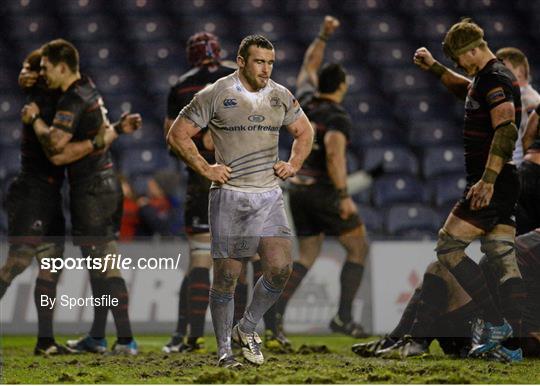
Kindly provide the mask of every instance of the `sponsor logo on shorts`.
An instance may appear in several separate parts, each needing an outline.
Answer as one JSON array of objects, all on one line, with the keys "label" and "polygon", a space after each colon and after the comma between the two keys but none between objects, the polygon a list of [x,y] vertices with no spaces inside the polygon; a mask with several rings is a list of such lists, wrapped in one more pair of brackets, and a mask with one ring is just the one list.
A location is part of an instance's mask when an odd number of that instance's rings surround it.
[{"label": "sponsor logo on shorts", "polygon": [[255,123],[259,123],[264,121],[265,119],[265,117],[261,115],[250,115],[248,118],[248,120]]},{"label": "sponsor logo on shorts", "polygon": [[236,245],[236,250],[247,250],[248,248],[248,244],[246,240],[245,239],[241,239]]},{"label": "sponsor logo on shorts", "polygon": [[236,99],[234,98],[226,98],[228,99],[224,99],[223,104],[224,107],[227,108],[232,108],[237,107],[238,104]]}]

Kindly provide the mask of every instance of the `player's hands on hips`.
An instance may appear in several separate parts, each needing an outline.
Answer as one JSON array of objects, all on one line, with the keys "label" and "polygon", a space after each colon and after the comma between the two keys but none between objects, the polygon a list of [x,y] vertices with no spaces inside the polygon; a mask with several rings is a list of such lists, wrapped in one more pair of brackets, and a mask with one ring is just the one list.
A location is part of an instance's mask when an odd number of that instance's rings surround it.
[{"label": "player's hands on hips", "polygon": [[347,198],[340,199],[339,206],[339,214],[341,219],[345,220],[349,218],[351,216],[358,213],[358,210],[356,205],[352,199],[351,197],[345,197]]},{"label": "player's hands on hips", "polygon": [[130,113],[124,112],[120,118],[121,132],[126,134],[130,134],[134,132],[139,129],[142,125],[142,118],[140,114],[136,113]]},{"label": "player's hands on hips", "polygon": [[478,210],[484,208],[488,206],[490,202],[494,192],[494,184],[480,180],[472,186],[467,194],[466,198],[470,200],[470,206],[471,210]]},{"label": "player's hands on hips", "polygon": [[216,164],[210,165],[206,171],[204,175],[207,179],[213,182],[216,182],[220,184],[225,184],[230,178],[232,172],[231,168],[225,165],[220,164]]},{"label": "player's hands on hips", "polygon": [[284,180],[295,175],[297,171],[289,162],[279,161],[273,166],[276,175],[281,179]]},{"label": "player's hands on hips", "polygon": [[338,19],[332,16],[326,15],[320,29],[320,34],[327,38],[334,34],[335,30],[340,26],[340,23]]},{"label": "player's hands on hips", "polygon": [[19,76],[18,81],[20,86],[24,88],[29,88],[34,86],[39,76],[38,72],[35,71],[31,71],[27,68],[23,68],[20,73]]},{"label": "player's hands on hips", "polygon": [[423,70],[429,70],[430,67],[435,63],[435,59],[433,57],[431,53],[427,48],[423,47],[417,49],[414,55],[413,60],[414,64],[415,64]]},{"label": "player's hands on hips", "polygon": [[36,103],[32,103],[25,105],[22,109],[21,114],[22,122],[25,124],[30,124],[34,116],[40,113],[40,110]]}]

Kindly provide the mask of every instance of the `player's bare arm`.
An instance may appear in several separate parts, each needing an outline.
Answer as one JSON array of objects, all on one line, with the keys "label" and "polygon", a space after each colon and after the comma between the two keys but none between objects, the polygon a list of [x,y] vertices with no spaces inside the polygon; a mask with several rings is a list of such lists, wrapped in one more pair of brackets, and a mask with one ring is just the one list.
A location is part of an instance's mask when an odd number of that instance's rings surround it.
[{"label": "player's bare arm", "polygon": [[358,212],[356,205],[347,192],[347,171],[346,148],[347,141],[346,137],[342,132],[335,130],[331,130],[325,134],[324,141],[326,152],[326,162],[328,173],[333,183],[339,194],[340,203],[339,204],[340,218],[345,219]]},{"label": "player's bare arm", "polygon": [[467,78],[451,70],[434,59],[430,51],[426,47],[422,47],[417,49],[414,55],[413,60],[416,65],[424,71],[428,71],[436,75],[447,88],[451,92],[459,98],[464,100],[467,94],[471,81]]},{"label": "player's bare arm", "polygon": [[275,174],[280,178],[284,180],[295,175],[300,169],[311,150],[313,142],[314,132],[310,122],[303,113],[301,117],[291,124],[287,126],[288,131],[293,135],[294,139],[292,147],[291,155],[288,161],[289,162],[279,161],[274,165]]},{"label": "player's bare arm", "polygon": [[517,137],[518,137],[518,130],[514,122],[515,116],[515,109],[513,103],[509,102],[505,102],[494,108],[490,111],[492,125],[495,131],[484,173],[480,181],[471,187],[467,195],[467,199],[471,199],[470,205],[472,210],[477,210],[488,206],[491,200],[494,190],[494,185],[497,177],[506,162],[511,159]]},{"label": "player's bare arm", "polygon": [[528,148],[532,145],[540,129],[540,121],[538,113],[534,110],[529,117],[527,124],[527,126],[522,139],[523,151],[526,152]]},{"label": "player's bare arm", "polygon": [[44,150],[47,155],[50,156],[61,152],[66,145],[68,144],[72,137],[72,134],[68,133],[53,126],[49,126],[39,117],[40,109],[35,103],[31,103],[24,106],[22,110],[22,121],[26,124],[32,124],[34,131]]},{"label": "player's bare arm", "polygon": [[229,180],[232,169],[227,166],[218,164],[210,165],[199,152],[195,144],[191,138],[202,129],[190,120],[184,117],[178,117],[172,125],[167,136],[167,142],[175,153],[191,168],[211,181],[223,184]]},{"label": "player's bare arm", "polygon": [[298,76],[296,86],[298,90],[302,84],[308,83],[315,87],[318,85],[318,79],[317,72],[321,65],[324,57],[324,53],[326,46],[326,41],[333,35],[335,31],[340,25],[339,20],[331,16],[325,16],[323,23],[321,25],[319,34],[313,41],[308,48],[304,56],[303,63]]}]

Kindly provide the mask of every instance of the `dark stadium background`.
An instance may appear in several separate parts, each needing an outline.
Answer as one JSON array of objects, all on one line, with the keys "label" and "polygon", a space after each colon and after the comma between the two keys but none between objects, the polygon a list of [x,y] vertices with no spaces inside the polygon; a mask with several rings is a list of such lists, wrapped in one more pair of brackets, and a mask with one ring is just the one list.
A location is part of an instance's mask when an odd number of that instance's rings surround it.
[{"label": "dark stadium background", "polygon": [[[195,0],[173,1],[143,0],[83,0],[63,1],[9,0],[2,3],[0,10],[0,179],[3,197],[19,167],[20,113],[24,100],[17,84],[17,76],[24,56],[48,40],[59,37],[72,41],[80,51],[82,70],[94,79],[104,98],[113,121],[125,110],[142,113],[145,127],[132,137],[126,136],[116,142],[113,149],[117,167],[132,180],[136,190],[143,192],[149,175],[159,170],[183,170],[167,153],[162,131],[168,89],[186,69],[185,40],[193,33],[202,29],[220,36],[226,59],[234,60],[237,44],[246,34],[263,33],[275,43],[277,60],[272,78],[292,89],[305,49],[314,37],[325,14],[335,15],[343,23],[328,45],[326,59],[343,63],[350,74],[350,90],[344,103],[353,117],[355,129],[349,154],[349,168],[371,170],[383,165],[370,189],[355,196],[372,238],[433,238],[450,207],[460,195],[464,184],[460,129],[463,108],[431,76],[416,69],[412,63],[412,54],[417,47],[425,45],[440,59],[449,64],[442,54],[441,43],[444,31],[462,16],[472,16],[485,30],[486,37],[492,49],[515,45],[528,55],[535,85],[540,86],[535,76],[540,73],[540,1],[454,0],[349,0],[339,1],[317,0]],[[0,234],[6,234],[6,211],[0,211]],[[290,147],[290,136],[282,135],[283,149]],[[181,200],[183,194],[181,185],[177,193]]]}]

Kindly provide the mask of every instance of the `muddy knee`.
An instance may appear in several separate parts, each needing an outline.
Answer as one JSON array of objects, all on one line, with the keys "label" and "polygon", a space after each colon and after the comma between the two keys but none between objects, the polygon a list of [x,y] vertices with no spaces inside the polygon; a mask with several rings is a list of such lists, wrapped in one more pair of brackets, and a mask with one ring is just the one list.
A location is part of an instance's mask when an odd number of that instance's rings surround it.
[{"label": "muddy knee", "polygon": [[458,265],[466,256],[465,251],[471,241],[455,237],[449,234],[445,229],[441,229],[438,234],[438,239],[436,249],[437,257],[440,263],[444,265],[447,269],[451,269]]}]

